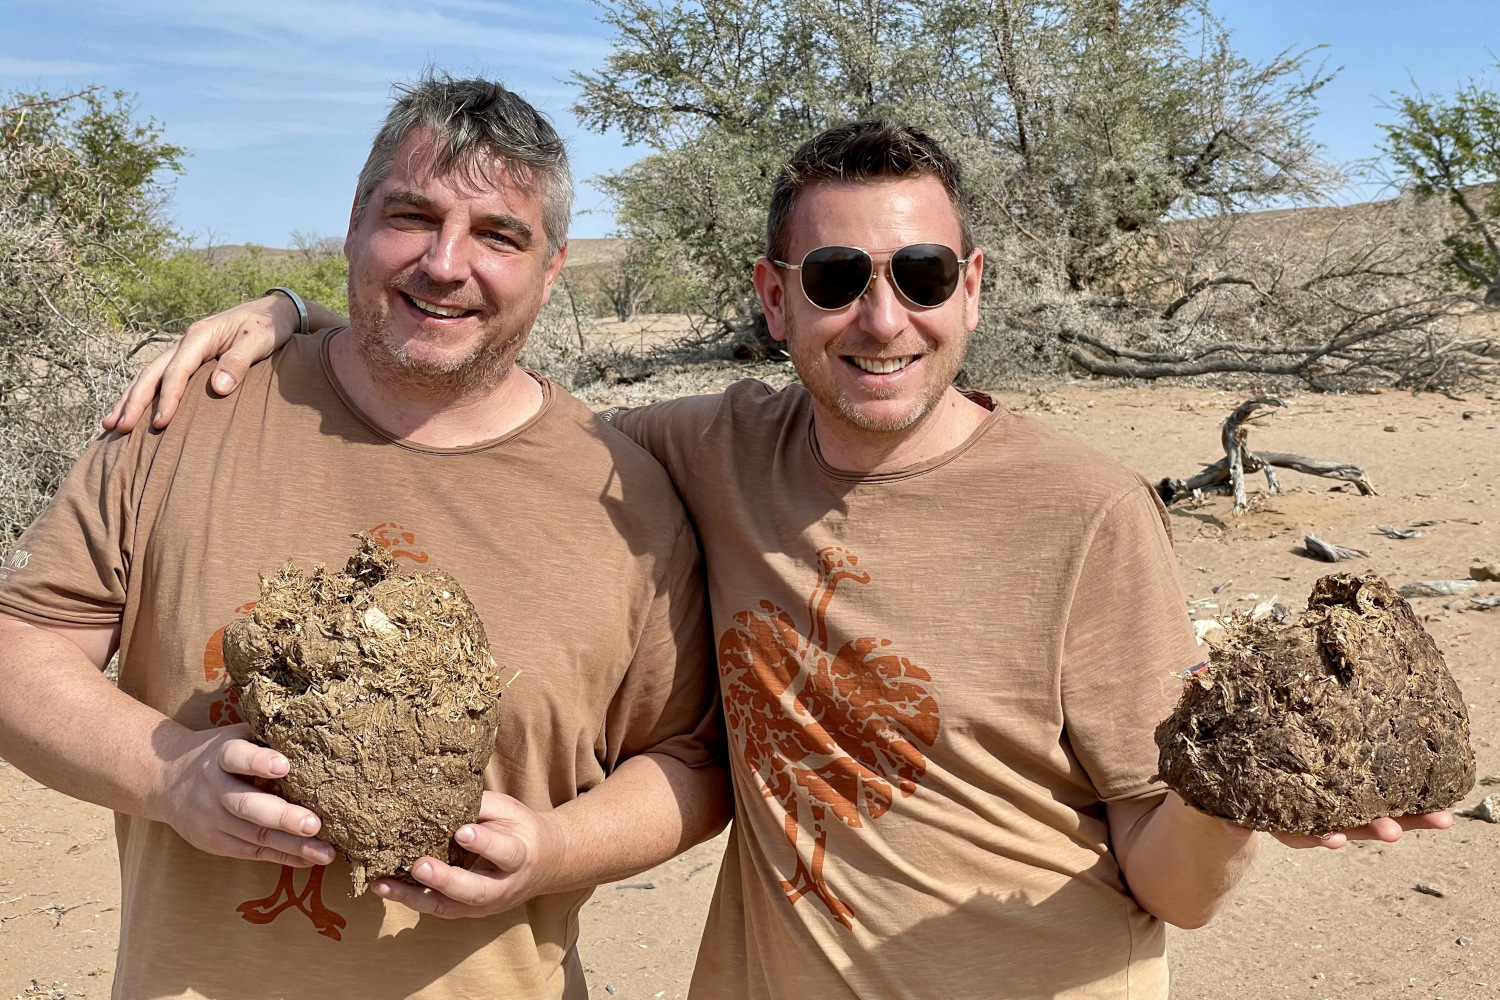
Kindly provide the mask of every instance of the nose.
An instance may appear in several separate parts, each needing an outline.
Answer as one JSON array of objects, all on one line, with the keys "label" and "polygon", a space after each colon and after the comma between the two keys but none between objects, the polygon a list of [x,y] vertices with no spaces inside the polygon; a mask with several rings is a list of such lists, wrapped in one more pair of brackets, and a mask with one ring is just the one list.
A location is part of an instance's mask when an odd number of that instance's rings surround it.
[{"label": "nose", "polygon": [[422,262],[423,269],[433,282],[439,284],[461,284],[470,278],[472,263],[469,253],[469,235],[466,226],[448,223],[435,231]]},{"label": "nose", "polygon": [[869,285],[859,301],[859,324],[862,331],[879,342],[889,343],[901,334],[908,326],[908,314],[904,303],[899,296],[890,277],[888,260],[875,262],[875,272]]}]

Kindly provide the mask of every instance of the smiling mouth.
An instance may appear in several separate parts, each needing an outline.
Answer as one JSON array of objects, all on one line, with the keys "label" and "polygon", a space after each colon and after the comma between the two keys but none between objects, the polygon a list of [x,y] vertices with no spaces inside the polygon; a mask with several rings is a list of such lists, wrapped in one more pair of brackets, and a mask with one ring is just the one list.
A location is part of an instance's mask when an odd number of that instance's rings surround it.
[{"label": "smiling mouth", "polygon": [[917,356],[908,356],[889,358],[867,358],[855,356],[846,356],[847,361],[864,371],[874,374],[889,374],[902,370],[915,360]]},{"label": "smiling mouth", "polygon": [[402,296],[416,309],[435,318],[456,318],[478,312],[476,310],[443,306],[417,299],[408,293],[402,292]]}]

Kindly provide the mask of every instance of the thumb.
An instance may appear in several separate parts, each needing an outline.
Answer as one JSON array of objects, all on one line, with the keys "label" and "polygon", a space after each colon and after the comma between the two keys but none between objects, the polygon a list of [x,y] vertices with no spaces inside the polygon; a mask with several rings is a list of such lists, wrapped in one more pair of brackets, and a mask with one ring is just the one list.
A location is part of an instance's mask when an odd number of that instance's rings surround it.
[{"label": "thumb", "polygon": [[211,379],[212,389],[221,396],[230,394],[240,385],[252,364],[259,359],[245,345],[244,340],[240,340],[220,358]]},{"label": "thumb", "polygon": [[460,828],[455,834],[454,840],[461,847],[487,860],[504,872],[514,872],[523,867],[531,856],[531,848],[525,839],[510,832],[488,824],[470,824]]}]

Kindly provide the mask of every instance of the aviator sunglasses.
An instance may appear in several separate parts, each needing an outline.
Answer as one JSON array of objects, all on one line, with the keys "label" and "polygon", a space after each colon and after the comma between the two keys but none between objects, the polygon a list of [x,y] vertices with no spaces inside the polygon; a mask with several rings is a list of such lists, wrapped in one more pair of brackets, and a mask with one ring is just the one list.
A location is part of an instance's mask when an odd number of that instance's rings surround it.
[{"label": "aviator sunglasses", "polygon": [[[798,265],[773,259],[772,264],[791,271],[798,271],[804,296],[816,307],[825,311],[835,311],[846,307],[862,296],[875,278],[876,264],[870,253],[862,248],[835,245],[819,247],[808,252]],[[893,285],[900,295],[913,305],[922,308],[936,307],[947,301],[956,290],[963,267],[970,262],[970,258],[958,259],[954,251],[945,245],[933,243],[919,243],[906,246],[892,252],[887,268]]]}]

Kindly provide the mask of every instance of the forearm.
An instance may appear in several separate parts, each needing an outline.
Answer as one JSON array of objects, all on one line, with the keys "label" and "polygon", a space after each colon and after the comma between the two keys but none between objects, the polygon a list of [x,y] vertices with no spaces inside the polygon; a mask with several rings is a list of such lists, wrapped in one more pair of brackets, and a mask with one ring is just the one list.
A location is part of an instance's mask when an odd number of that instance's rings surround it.
[{"label": "forearm", "polygon": [[1140,818],[1125,835],[1115,837],[1115,853],[1132,894],[1145,910],[1170,923],[1187,928],[1201,927],[1209,921],[1243,875],[1256,854],[1259,840],[1253,833],[1189,808],[1176,793],[1169,792],[1160,804]]},{"label": "forearm", "polygon": [[646,753],[626,760],[604,782],[554,811],[551,816],[560,837],[555,891],[601,884],[633,875],[659,864],[719,832],[731,817],[733,808],[727,769],[717,766],[690,768],[670,756]]},{"label": "forearm", "polygon": [[346,326],[349,322],[346,318],[331,310],[315,302],[309,300],[305,302],[308,312],[308,327],[310,331]]},{"label": "forearm", "polygon": [[155,819],[164,763],[186,729],[118,690],[74,642],[56,632],[0,615],[0,755],[36,780],[66,794],[122,812]]}]

